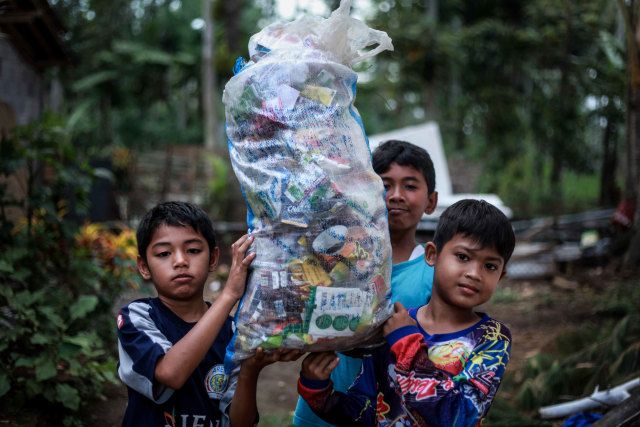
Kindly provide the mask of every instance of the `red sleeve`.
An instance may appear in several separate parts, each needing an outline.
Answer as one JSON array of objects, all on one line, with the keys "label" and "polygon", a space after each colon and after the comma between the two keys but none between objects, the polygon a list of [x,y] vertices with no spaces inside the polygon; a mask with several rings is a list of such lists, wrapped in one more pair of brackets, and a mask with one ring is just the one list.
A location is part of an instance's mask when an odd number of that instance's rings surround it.
[{"label": "red sleeve", "polygon": [[391,347],[391,352],[396,356],[396,365],[398,369],[406,370],[410,369],[416,356],[422,351],[426,351],[426,347],[427,347],[422,334],[418,332],[405,336],[394,343]]},{"label": "red sleeve", "polygon": [[333,386],[332,382],[328,382],[328,384],[322,388],[316,388],[308,387],[303,384],[303,380],[299,378],[297,386],[298,392],[302,397],[309,405],[313,409],[318,409],[324,406],[325,402],[333,390]]}]

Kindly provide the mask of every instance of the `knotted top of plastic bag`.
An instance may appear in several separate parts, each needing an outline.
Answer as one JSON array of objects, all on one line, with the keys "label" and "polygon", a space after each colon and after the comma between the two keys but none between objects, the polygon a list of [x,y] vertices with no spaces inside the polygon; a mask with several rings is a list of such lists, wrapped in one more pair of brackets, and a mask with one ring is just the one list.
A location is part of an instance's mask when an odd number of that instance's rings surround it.
[{"label": "knotted top of plastic bag", "polygon": [[340,6],[327,18],[306,16],[290,22],[279,22],[268,26],[258,33],[252,36],[249,42],[249,51],[251,59],[256,62],[266,55],[276,55],[280,52],[289,52],[301,49],[318,51],[332,60],[351,67],[358,62],[376,55],[385,50],[393,50],[391,38],[384,32],[369,28],[365,23],[349,16],[352,0],[341,0]]}]

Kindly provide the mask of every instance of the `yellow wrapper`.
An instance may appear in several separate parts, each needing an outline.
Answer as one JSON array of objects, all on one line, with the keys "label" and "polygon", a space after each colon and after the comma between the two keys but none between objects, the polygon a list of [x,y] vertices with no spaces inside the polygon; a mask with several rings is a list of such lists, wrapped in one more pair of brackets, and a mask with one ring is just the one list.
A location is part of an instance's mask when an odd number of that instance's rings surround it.
[{"label": "yellow wrapper", "polygon": [[323,87],[317,86],[307,85],[301,93],[306,98],[317,101],[321,103],[326,106],[330,105],[336,93],[335,90]]}]

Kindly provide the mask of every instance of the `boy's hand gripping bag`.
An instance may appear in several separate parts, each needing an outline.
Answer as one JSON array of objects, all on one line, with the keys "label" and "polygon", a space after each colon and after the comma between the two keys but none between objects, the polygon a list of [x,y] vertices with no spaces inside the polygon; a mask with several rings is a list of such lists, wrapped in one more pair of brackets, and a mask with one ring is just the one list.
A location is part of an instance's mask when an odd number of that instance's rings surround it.
[{"label": "boy's hand gripping bag", "polygon": [[257,349],[291,348],[312,351],[352,349],[371,338],[392,312],[389,297],[391,250],[382,181],[372,169],[370,153],[362,122],[354,105],[357,75],[350,66],[393,46],[386,33],[368,28],[364,23],[349,16],[351,1],[344,1],[329,18],[305,17],[295,21],[270,25],[252,37],[249,42],[250,62],[239,61],[233,78],[226,84],[223,97],[226,114],[226,127],[232,164],[247,203],[249,230],[255,237],[254,245],[257,255],[252,264],[245,294],[236,313],[237,330],[229,349],[236,361],[250,357]]}]

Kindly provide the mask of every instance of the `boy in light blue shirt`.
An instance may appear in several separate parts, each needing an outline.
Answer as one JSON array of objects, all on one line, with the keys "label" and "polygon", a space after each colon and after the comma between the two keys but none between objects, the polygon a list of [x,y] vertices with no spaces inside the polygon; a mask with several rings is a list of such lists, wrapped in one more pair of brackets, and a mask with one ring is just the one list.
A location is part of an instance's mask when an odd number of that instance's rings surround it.
[{"label": "boy in light blue shirt", "polygon": [[[433,268],[426,263],[424,246],[417,244],[415,237],[418,224],[424,214],[431,214],[436,208],[438,196],[435,190],[435,172],[432,160],[426,150],[404,141],[390,140],[383,143],[374,151],[372,164],[375,172],[381,177],[386,191],[385,196],[392,248],[393,266],[391,280],[391,302],[400,302],[406,307],[417,307],[426,304],[430,298],[433,278]],[[359,374],[362,364],[361,359],[339,354],[340,362],[331,375],[335,390],[345,392]],[[299,396],[292,423],[297,426],[332,426],[316,416],[304,400]]]}]

